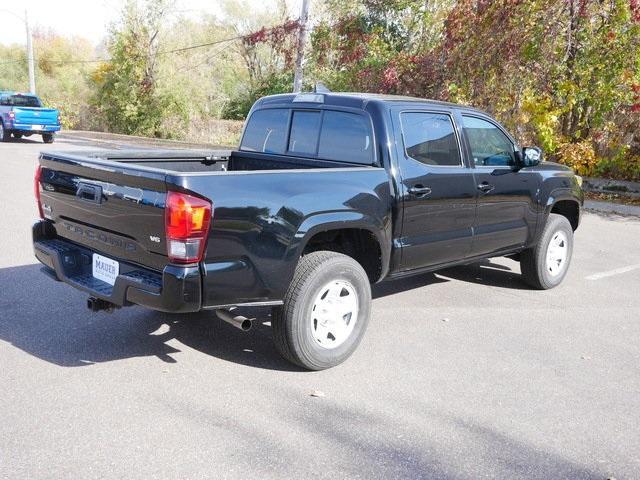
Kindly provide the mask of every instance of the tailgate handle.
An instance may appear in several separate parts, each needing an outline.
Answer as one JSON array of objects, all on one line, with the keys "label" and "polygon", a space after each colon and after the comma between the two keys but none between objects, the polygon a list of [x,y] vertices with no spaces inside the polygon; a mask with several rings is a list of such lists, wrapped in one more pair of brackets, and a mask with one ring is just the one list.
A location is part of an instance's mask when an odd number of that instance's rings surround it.
[{"label": "tailgate handle", "polygon": [[76,195],[79,199],[92,203],[101,204],[102,200],[102,188],[101,186],[79,183]]}]

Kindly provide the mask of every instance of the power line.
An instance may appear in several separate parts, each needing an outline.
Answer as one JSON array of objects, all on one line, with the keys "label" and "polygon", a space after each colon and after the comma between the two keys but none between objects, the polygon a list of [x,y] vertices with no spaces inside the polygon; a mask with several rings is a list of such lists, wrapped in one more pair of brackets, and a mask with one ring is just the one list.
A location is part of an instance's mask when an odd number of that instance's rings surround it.
[{"label": "power line", "polygon": [[[182,68],[176,68],[172,75],[183,73],[197,69],[203,66],[208,65],[210,61],[219,55],[224,49],[219,47],[214,53],[208,56],[202,61],[194,65],[190,65]],[[156,80],[161,80],[167,77],[165,74],[161,76],[156,78]]]},{"label": "power line", "polygon": [[[230,42],[246,38],[253,34],[247,34],[245,35],[240,35],[205,43],[193,45],[185,47],[157,52],[155,55],[159,56],[182,52]],[[96,59],[92,60],[48,60],[47,62],[51,64],[60,64],[64,65],[71,64],[82,64],[105,63],[109,63],[114,60],[109,59]],[[268,30],[272,30],[278,27],[274,27]]]}]

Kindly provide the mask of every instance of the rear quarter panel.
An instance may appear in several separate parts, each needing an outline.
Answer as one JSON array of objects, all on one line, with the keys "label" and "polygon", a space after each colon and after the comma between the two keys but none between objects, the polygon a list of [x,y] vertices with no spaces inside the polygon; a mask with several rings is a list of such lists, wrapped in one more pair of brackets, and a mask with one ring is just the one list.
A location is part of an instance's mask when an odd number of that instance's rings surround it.
[{"label": "rear quarter panel", "polygon": [[213,203],[214,213],[204,261],[203,306],[207,307],[245,302],[273,301],[282,299],[290,282],[299,257],[308,239],[320,231],[341,228],[365,228],[375,234],[383,250],[383,264],[388,262],[391,247],[392,225],[392,196],[388,174],[384,168],[370,167],[248,172],[233,172],[181,175],[167,178],[167,182],[210,199]]}]

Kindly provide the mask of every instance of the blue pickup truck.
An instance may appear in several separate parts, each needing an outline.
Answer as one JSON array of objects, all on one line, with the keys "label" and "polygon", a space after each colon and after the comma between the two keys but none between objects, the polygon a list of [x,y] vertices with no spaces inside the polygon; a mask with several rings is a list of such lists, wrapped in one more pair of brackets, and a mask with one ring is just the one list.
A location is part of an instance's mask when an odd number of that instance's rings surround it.
[{"label": "blue pickup truck", "polygon": [[55,132],[60,131],[60,116],[58,110],[43,107],[41,100],[36,95],[2,91],[0,95],[0,142],[9,141],[12,135],[17,139],[34,135],[42,135],[44,143],[53,143]]}]

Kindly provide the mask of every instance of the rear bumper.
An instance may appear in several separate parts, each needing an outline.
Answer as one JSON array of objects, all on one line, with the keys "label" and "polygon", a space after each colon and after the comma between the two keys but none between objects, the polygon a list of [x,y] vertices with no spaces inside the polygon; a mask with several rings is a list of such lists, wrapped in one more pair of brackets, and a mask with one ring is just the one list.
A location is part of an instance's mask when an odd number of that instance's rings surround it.
[{"label": "rear bumper", "polygon": [[35,125],[40,128],[33,129],[34,124],[30,124],[16,123],[15,122],[12,124],[7,126],[7,129],[13,132],[24,133],[38,134],[45,133],[53,133],[57,132],[61,129],[61,125]]},{"label": "rear bumper", "polygon": [[120,261],[120,272],[113,286],[92,276],[92,250],[75,244],[56,236],[52,226],[46,221],[40,221],[34,224],[32,231],[35,257],[44,265],[43,271],[55,280],[64,282],[92,296],[120,306],[136,304],[160,311],[179,313],[197,312],[201,309],[201,275],[198,266],[184,267],[169,265],[160,273]]}]

